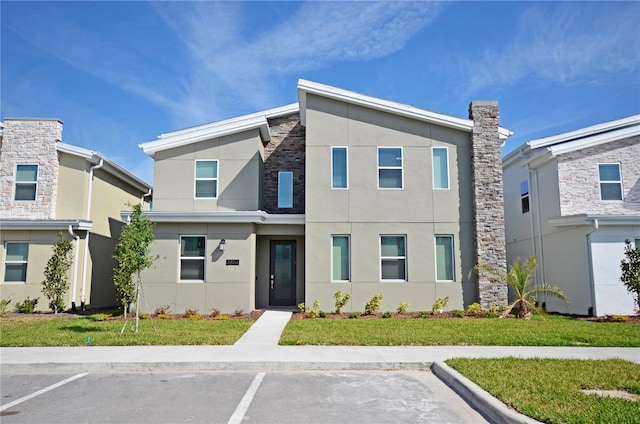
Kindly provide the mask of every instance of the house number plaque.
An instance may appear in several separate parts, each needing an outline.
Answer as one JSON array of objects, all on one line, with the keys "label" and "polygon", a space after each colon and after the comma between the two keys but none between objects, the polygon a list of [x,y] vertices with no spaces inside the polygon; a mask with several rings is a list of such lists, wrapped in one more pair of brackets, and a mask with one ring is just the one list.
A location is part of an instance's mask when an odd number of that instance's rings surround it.
[{"label": "house number plaque", "polygon": [[226,261],[226,265],[229,266],[239,266],[240,261],[238,260],[240,259],[227,259]]}]

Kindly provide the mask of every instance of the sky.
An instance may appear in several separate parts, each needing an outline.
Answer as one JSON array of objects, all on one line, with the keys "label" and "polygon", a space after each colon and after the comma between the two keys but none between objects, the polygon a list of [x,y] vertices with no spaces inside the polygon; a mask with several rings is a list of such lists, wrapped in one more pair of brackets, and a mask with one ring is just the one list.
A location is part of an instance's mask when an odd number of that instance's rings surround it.
[{"label": "sky", "polygon": [[464,118],[471,100],[498,100],[502,126],[514,132],[503,147],[503,155],[529,140],[544,137],[640,113],[640,2],[479,2],[407,2],[348,1],[340,2],[229,2],[207,1],[194,2],[98,1],[0,1],[0,118],[59,118],[64,122],[63,141],[100,152],[151,184],[153,180],[153,161],[137,146],[164,133],[298,102],[296,85],[299,78]]}]

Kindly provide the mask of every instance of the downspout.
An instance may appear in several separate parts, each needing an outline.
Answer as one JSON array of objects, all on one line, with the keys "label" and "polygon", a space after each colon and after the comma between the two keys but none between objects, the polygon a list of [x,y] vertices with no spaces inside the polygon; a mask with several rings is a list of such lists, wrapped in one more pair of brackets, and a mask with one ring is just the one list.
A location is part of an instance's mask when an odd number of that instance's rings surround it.
[{"label": "downspout", "polygon": [[593,272],[592,250],[591,247],[591,235],[599,230],[599,223],[597,218],[594,218],[592,224],[593,227],[591,231],[586,234],[587,248],[588,261],[589,277],[589,286],[590,302],[591,306],[589,309],[589,316],[597,316],[597,311],[595,303],[595,284]]},{"label": "downspout", "polygon": [[78,261],[79,239],[80,237],[76,234],[73,231],[72,225],[69,225],[68,230],[69,234],[73,237],[75,241],[74,254],[74,267],[71,299],[72,311],[75,312],[76,310],[76,303],[75,301],[76,297],[77,283]]},{"label": "downspout", "polygon": [[[531,236],[532,248],[533,255],[537,256],[536,236],[535,225],[535,220],[537,217],[539,208],[538,205],[538,196],[533,193],[534,186],[533,181],[538,179],[535,176],[536,171],[532,170],[528,163],[526,166],[528,172],[529,188],[530,210],[529,214],[530,232]],[[539,278],[536,272],[535,279],[535,283],[537,287]]]},{"label": "downspout", "polygon": [[152,194],[153,189],[149,189],[149,191],[141,197],[140,202],[142,207],[143,205],[144,207],[144,199]]},{"label": "downspout", "polygon": [[[81,293],[81,310],[84,311],[86,310],[85,300],[86,300],[85,294],[86,292],[86,277],[88,262],[89,245],[90,231],[87,231],[85,239],[84,259],[83,264],[83,270]],[[92,189],[94,172],[97,169],[101,168],[104,164],[104,159],[100,159],[99,164],[90,167],[89,174],[89,181],[88,194],[86,214],[86,219],[91,220]]]},{"label": "downspout", "polygon": [[[534,177],[535,183],[531,185],[535,187],[535,208],[537,228],[537,234],[539,241],[539,254],[538,263],[540,267],[540,276],[536,275],[536,285],[544,283],[545,277],[545,264],[544,247],[542,229],[542,223],[540,207],[539,184],[539,180],[537,170],[533,170],[531,175]],[[543,302],[546,307],[546,296],[543,295]],[[535,236],[534,238],[534,253],[535,251]]]}]

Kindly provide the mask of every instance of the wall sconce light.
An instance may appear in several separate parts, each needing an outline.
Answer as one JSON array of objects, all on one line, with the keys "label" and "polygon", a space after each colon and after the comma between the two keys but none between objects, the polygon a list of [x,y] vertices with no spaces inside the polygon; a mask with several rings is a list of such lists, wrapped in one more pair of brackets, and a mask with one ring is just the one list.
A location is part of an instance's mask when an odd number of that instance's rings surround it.
[{"label": "wall sconce light", "polygon": [[219,250],[222,251],[224,251],[226,248],[226,240],[224,239],[223,238],[220,242],[219,246]]}]

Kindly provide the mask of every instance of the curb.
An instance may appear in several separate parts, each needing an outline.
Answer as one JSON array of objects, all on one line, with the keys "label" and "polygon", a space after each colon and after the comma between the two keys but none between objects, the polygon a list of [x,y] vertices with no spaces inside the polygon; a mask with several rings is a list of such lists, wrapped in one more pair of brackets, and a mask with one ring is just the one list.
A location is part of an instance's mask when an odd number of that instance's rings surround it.
[{"label": "curb", "polygon": [[443,362],[435,361],[431,368],[432,373],[464,399],[467,403],[480,412],[491,421],[500,424],[542,424],[542,423],[518,412],[497,399],[473,382]]}]

